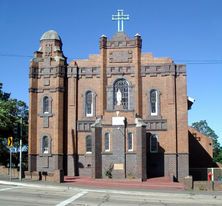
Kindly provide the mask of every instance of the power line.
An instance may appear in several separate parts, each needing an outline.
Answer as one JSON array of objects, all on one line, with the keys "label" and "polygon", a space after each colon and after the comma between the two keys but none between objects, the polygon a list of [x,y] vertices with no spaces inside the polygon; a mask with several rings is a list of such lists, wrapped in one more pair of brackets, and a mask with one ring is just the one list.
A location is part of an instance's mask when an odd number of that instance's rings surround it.
[{"label": "power line", "polygon": [[33,56],[26,55],[16,54],[4,54],[0,53],[0,56],[7,57],[14,57],[27,58],[32,58]]},{"label": "power line", "polygon": [[222,61],[222,59],[177,59],[177,61],[198,61],[200,62],[205,61],[203,62],[210,61]]},{"label": "power line", "polygon": [[204,59],[206,60],[202,59],[203,60],[197,59],[199,60],[195,59],[192,60],[188,59],[177,59],[173,61],[182,62],[188,64],[222,64],[222,59]]},{"label": "power line", "polygon": [[[222,59],[173,59],[174,62],[177,62],[187,64],[213,64],[217,65],[218,64],[222,64]],[[27,58],[32,58],[34,57],[29,55],[15,54],[8,54],[0,53],[0,57],[10,57]]]},{"label": "power line", "polygon": [[[189,65],[187,64],[194,64],[205,65],[209,64],[208,65],[212,64],[211,65],[213,64],[216,65],[222,64],[222,62],[186,62],[182,61],[180,62],[185,64]],[[179,62],[181,61],[179,61],[177,61]]]}]

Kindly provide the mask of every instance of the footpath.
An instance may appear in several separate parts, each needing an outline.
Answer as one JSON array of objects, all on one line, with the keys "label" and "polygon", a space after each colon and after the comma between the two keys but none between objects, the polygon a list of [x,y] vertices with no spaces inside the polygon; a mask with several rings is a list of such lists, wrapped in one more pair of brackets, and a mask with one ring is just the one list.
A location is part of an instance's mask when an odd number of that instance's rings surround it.
[{"label": "footpath", "polygon": [[65,176],[64,178],[64,182],[62,183],[57,183],[45,181],[32,180],[28,179],[23,179],[20,182],[18,178],[12,178],[11,182],[9,179],[9,176],[6,176],[0,175],[0,184],[2,182],[10,184],[18,184],[16,185],[23,184],[28,184],[54,186],[58,186],[79,187],[88,188],[109,189],[119,189],[140,190],[161,190],[184,191],[184,185],[181,183],[173,182],[171,181],[167,178],[155,178],[147,180],[142,182],[136,179],[129,179],[131,180],[125,179],[118,180],[108,179],[94,179],[87,177],[71,177]]},{"label": "footpath", "polygon": [[146,192],[156,192],[171,193],[192,194],[196,194],[217,195],[222,196],[222,191],[199,191],[185,190],[184,185],[180,183],[171,182],[166,178],[158,178],[150,179],[146,181],[142,182],[135,180],[116,180],[104,179],[96,180],[86,177],[65,177],[65,181],[62,183],[58,183],[43,181],[24,179],[23,178],[21,182],[18,178],[14,178],[10,181],[8,176],[4,176],[0,175],[0,185],[9,185],[29,187],[39,188],[60,189],[64,188],[65,189],[72,189],[103,190],[131,191]]}]

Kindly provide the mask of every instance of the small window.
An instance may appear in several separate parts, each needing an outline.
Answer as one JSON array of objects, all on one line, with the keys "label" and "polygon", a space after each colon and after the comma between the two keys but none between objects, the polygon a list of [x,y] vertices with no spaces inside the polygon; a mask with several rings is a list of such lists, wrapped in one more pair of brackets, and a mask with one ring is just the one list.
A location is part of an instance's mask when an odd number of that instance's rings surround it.
[{"label": "small window", "polygon": [[151,114],[151,115],[155,116],[153,115],[157,115],[157,103],[158,105],[157,100],[157,90],[151,90],[150,93],[150,100]]},{"label": "small window", "polygon": [[159,152],[158,151],[158,140],[157,135],[153,134],[152,134],[150,138],[150,152],[155,153]]},{"label": "small window", "polygon": [[46,95],[43,99],[43,111],[44,115],[45,113],[49,113],[49,97],[47,96]]},{"label": "small window", "polygon": [[130,131],[130,133],[128,133],[128,151],[133,151],[133,135]]},{"label": "small window", "polygon": [[105,151],[110,151],[110,133],[106,132],[108,133],[105,133]]},{"label": "small window", "polygon": [[49,140],[48,136],[44,136],[42,140],[42,153],[47,154],[49,153]]},{"label": "small window", "polygon": [[93,95],[91,91],[87,91],[89,92],[86,92],[85,99],[85,108],[86,116],[88,117],[93,116]]},{"label": "small window", "polygon": [[89,134],[89,136],[86,136],[86,153],[92,153],[92,138]]}]

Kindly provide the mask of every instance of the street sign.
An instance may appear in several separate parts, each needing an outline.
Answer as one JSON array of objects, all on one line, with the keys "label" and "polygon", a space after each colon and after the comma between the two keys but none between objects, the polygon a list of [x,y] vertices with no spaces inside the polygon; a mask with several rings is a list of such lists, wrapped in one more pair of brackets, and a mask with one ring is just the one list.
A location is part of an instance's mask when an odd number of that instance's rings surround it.
[{"label": "street sign", "polygon": [[9,147],[13,147],[13,137],[8,137],[8,145]]}]

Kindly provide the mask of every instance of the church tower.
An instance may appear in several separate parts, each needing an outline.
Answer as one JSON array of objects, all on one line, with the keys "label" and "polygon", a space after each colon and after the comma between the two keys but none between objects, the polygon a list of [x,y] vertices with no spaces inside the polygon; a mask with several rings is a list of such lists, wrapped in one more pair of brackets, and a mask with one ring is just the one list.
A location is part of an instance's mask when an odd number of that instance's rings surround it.
[{"label": "church tower", "polygon": [[65,122],[64,101],[66,68],[67,68],[66,58],[63,54],[62,47],[62,42],[57,32],[51,30],[44,33],[40,40],[40,49],[34,53],[34,57],[31,61],[30,66],[30,86],[29,90],[30,96],[30,102],[29,133],[29,171],[52,171],[60,169],[63,169],[65,148],[64,137],[65,133],[64,126]]}]

